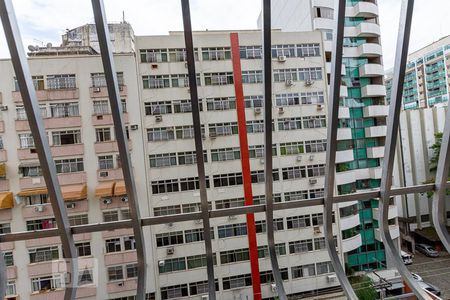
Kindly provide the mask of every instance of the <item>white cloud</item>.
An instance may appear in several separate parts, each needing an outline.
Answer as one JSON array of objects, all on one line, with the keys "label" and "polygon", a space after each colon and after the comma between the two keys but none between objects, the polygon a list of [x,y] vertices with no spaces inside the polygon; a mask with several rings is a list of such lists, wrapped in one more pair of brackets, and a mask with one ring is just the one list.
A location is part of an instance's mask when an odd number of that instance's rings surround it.
[{"label": "white cloud", "polygon": [[[93,17],[90,0],[65,1],[57,0],[18,0],[14,3],[25,45],[51,42],[56,45],[60,43],[60,35],[68,28],[73,28],[86,23],[93,23]],[[164,34],[172,30],[182,30],[182,24],[181,5],[179,0],[152,1],[144,0],[105,0],[108,21],[120,21],[124,10],[126,20],[132,24],[136,34],[141,35]],[[256,28],[256,21],[261,8],[261,0],[229,0],[225,1],[211,0],[191,0],[191,6],[193,30],[242,29]],[[412,52],[450,33],[450,19],[446,15],[450,9],[450,0],[416,0],[410,46]],[[400,0],[378,0],[379,4],[385,67],[389,68],[393,65],[399,16]],[[2,31],[0,31],[0,57],[9,57]],[[310,1],[308,0],[291,0],[295,1]]]}]

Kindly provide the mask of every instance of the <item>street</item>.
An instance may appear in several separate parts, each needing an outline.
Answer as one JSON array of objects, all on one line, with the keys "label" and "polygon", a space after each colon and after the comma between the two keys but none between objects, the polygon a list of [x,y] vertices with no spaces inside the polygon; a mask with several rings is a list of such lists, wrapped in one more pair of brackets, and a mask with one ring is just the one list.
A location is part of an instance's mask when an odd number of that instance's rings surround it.
[{"label": "street", "polygon": [[408,268],[410,271],[419,275],[423,278],[423,281],[434,285],[441,289],[442,294],[441,295],[442,299],[450,300],[450,255],[445,252],[440,252],[440,257],[434,258],[427,257],[420,253],[416,252],[414,255],[413,264],[408,266]]}]

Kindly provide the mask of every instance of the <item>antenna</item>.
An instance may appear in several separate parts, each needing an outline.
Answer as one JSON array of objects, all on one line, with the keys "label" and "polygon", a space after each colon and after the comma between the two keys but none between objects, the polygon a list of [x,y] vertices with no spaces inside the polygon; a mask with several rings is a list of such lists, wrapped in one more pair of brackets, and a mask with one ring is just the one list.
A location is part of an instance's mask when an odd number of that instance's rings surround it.
[{"label": "antenna", "polygon": [[123,10],[122,13],[123,23],[127,23],[125,21],[125,13]]}]

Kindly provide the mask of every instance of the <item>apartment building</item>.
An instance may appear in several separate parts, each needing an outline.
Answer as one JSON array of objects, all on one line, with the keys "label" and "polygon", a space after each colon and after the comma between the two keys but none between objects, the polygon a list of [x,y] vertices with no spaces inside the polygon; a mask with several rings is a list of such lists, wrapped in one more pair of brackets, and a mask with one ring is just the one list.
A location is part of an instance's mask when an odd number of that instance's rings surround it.
[{"label": "apartment building", "polygon": [[[101,60],[95,49],[88,42],[80,45],[84,51],[73,53],[73,46],[39,48],[30,54],[29,62],[70,220],[73,225],[129,219],[126,194],[108,100]],[[133,36],[136,52],[116,53],[115,60],[141,212],[142,216],[162,216],[199,211],[199,196],[190,100],[183,32],[173,32],[164,36]],[[245,205],[239,134],[247,136],[253,203],[264,204],[263,90],[260,31],[208,31],[194,33],[206,168],[210,206],[214,210]],[[298,201],[323,197],[323,181],[326,145],[326,108],[327,98],[326,59],[321,32],[288,33],[273,31],[273,72],[274,202]],[[1,60],[0,65],[1,120],[0,133],[0,216],[2,233],[48,229],[56,226],[28,124],[10,60]],[[206,263],[201,220],[144,227],[147,256],[147,290],[149,299],[204,299],[207,292]],[[293,295],[314,295],[336,290],[339,284],[332,270],[322,231],[323,209],[318,207],[275,211],[276,240],[282,276],[287,293]],[[216,265],[217,291],[220,299],[252,299],[252,278],[260,278],[263,299],[276,296],[267,246],[265,214],[255,214],[259,275],[251,272],[246,220],[244,216],[216,218],[210,221]],[[132,299],[136,288],[136,256],[132,229],[75,235],[80,265],[78,299]],[[8,299],[58,299],[63,296],[64,278],[57,262],[63,256],[58,237],[0,244],[8,266]],[[334,229],[340,254],[357,249],[361,243],[361,235],[351,230],[360,224],[356,202],[336,210]],[[235,89],[241,83],[244,92],[245,121],[238,121]],[[354,152],[342,149],[338,154],[341,163]],[[339,136],[351,134],[347,127]],[[77,39],[86,41],[82,33]],[[243,72],[234,72],[239,65]]]},{"label": "apartment building", "polygon": [[[337,194],[344,194],[379,187],[381,176],[381,164],[383,156],[388,108],[385,104],[386,90],[383,80],[384,73],[382,59],[382,50],[380,40],[380,28],[378,22],[378,8],[376,0],[349,0],[346,2],[343,58],[340,118],[340,127],[338,131],[337,175],[336,173]],[[345,263],[355,270],[379,269],[390,265],[389,258],[386,257],[378,226],[379,212],[377,199],[341,204],[339,209],[359,210],[359,220],[351,225],[341,220],[342,233],[344,240],[354,240],[353,247],[345,249]],[[331,56],[334,9],[336,1],[328,0],[293,1],[285,0],[274,0],[272,4],[272,27],[287,31],[320,31],[323,35],[327,75],[331,73]],[[389,218],[391,236],[398,242],[400,233],[397,218],[396,200],[392,199]],[[257,23],[261,27],[261,14]]]},{"label": "apartment building", "polygon": [[[446,104],[448,102],[450,93],[450,36],[446,36],[433,43],[422,48],[408,55],[408,61],[403,92],[403,109],[429,108],[442,103]],[[386,75],[386,87],[389,92],[392,85],[392,74]],[[390,92],[386,100],[390,101]]]}]

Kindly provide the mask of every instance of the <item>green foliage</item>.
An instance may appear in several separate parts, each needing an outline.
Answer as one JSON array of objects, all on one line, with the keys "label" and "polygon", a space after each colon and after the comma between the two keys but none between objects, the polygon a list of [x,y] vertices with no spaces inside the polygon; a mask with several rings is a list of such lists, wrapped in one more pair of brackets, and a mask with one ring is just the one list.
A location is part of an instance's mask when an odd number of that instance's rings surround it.
[{"label": "green foliage", "polygon": [[349,278],[355,292],[359,300],[373,300],[378,298],[378,294],[377,292],[373,287],[372,281],[369,277],[365,275],[360,275],[362,276],[353,276]]},{"label": "green foliage", "polygon": [[442,132],[438,132],[434,134],[435,138],[435,142],[430,148],[432,151],[433,149],[433,155],[430,160],[430,171],[436,171],[439,158],[440,150],[442,142],[443,133]]}]

